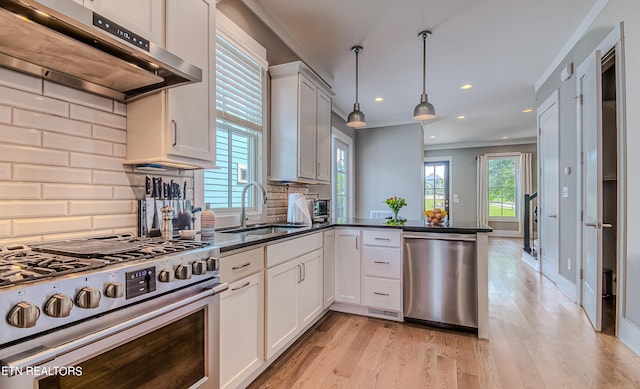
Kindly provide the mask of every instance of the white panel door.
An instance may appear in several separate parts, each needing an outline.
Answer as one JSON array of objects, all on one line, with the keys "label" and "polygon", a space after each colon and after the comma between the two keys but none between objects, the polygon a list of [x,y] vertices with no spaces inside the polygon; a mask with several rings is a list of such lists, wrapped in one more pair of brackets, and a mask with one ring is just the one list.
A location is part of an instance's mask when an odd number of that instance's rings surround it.
[{"label": "white panel door", "polygon": [[559,144],[558,105],[557,101],[539,114],[538,120],[540,133],[540,163],[541,174],[540,235],[541,272],[555,283],[559,273],[559,221],[558,217],[559,197]]},{"label": "white panel door", "polygon": [[299,305],[299,327],[302,329],[320,315],[323,309],[323,250],[319,249],[299,257],[302,274],[301,281],[299,284],[299,295],[298,299]]},{"label": "white panel door", "polygon": [[300,268],[298,260],[292,260],[267,270],[266,277],[266,358],[269,359],[299,333],[298,321],[298,284],[301,278]]},{"label": "white panel door", "polygon": [[334,230],[324,231],[323,263],[324,270],[323,273],[324,284],[323,291],[323,308],[326,309],[334,302],[334,289],[334,283],[335,285],[334,276],[335,263],[334,258]]},{"label": "white panel door", "polygon": [[595,330],[600,331],[602,318],[602,290],[601,286],[602,264],[602,176],[601,145],[602,133],[601,52],[597,49],[578,69],[578,86],[582,101],[580,120],[582,135],[583,166],[582,171],[583,200],[582,251],[583,258],[582,305]]},{"label": "white panel door", "polygon": [[339,302],[355,304],[360,304],[361,298],[361,270],[360,247],[361,243],[360,236],[360,230],[344,229],[337,229],[335,232],[335,301]]},{"label": "white panel door", "polygon": [[317,165],[316,164],[316,112],[317,108],[316,95],[316,86],[302,75],[299,75],[299,97],[298,105],[299,103],[298,132],[299,130],[298,153],[299,162],[298,169],[298,177],[316,180]]}]

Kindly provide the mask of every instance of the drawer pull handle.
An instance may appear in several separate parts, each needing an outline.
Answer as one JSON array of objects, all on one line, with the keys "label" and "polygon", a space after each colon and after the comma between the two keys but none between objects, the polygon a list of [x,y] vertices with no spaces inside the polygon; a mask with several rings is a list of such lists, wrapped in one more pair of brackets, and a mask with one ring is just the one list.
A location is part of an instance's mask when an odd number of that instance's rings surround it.
[{"label": "drawer pull handle", "polygon": [[237,270],[247,267],[251,265],[251,263],[250,262],[239,266],[236,266],[232,267],[232,270]]},{"label": "drawer pull handle", "polygon": [[389,294],[387,293],[374,292],[375,295],[385,296],[389,296]]},{"label": "drawer pull handle", "polygon": [[250,285],[252,283],[248,281],[249,282],[247,282],[241,286],[235,288],[231,288],[231,291],[234,291],[242,289]]},{"label": "drawer pull handle", "polygon": [[390,265],[390,262],[384,261],[374,261],[375,264],[383,264]]},{"label": "drawer pull handle", "polygon": [[374,240],[385,241],[390,241],[390,238],[383,238],[377,237],[375,238],[374,239]]}]

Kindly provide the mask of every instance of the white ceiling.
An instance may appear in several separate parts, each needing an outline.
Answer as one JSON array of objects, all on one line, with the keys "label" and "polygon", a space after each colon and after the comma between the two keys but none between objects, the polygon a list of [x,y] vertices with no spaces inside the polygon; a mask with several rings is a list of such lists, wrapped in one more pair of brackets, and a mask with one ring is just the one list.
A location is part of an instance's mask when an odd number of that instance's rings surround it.
[{"label": "white ceiling", "polygon": [[[427,40],[427,93],[436,110],[437,118],[425,123],[425,147],[439,148],[454,143],[458,146],[495,144],[535,139],[536,113],[522,113],[525,108],[536,108],[534,85],[552,62],[597,0],[301,0],[242,0],[258,15],[309,65],[332,85],[334,93],[334,110],[344,117],[352,110],[355,99],[355,56],[350,50],[353,45],[362,45],[364,49],[359,58],[359,102],[369,124],[360,131],[375,127],[415,123],[411,118],[415,105],[419,102],[422,86],[422,42],[418,35],[421,30],[432,30],[432,35]],[[460,86],[472,83],[473,88],[461,91]],[[385,99],[380,104],[373,101],[378,95]],[[460,115],[465,115],[466,119],[456,119]]]}]

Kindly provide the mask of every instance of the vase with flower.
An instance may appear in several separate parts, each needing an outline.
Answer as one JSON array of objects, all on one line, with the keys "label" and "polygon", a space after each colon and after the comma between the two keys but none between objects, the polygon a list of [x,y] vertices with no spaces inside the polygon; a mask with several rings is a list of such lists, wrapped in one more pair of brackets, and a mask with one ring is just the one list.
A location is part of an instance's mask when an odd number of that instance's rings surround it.
[{"label": "vase with flower", "polygon": [[385,202],[389,207],[393,213],[393,218],[390,220],[394,223],[396,223],[400,221],[398,217],[399,210],[403,207],[407,205],[406,200],[403,198],[395,196],[393,196],[386,199]]}]

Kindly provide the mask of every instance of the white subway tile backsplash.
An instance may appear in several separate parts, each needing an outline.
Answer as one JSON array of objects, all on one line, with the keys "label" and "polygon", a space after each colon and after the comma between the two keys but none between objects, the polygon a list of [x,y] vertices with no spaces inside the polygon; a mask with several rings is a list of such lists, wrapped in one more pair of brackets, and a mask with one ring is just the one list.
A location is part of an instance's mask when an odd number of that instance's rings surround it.
[{"label": "white subway tile backsplash", "polygon": [[112,143],[104,141],[89,139],[64,135],[48,132],[43,132],[43,146],[47,148],[60,149],[72,151],[82,151],[83,153],[87,153],[107,155],[112,155]]},{"label": "white subway tile backsplash", "polygon": [[0,163],[0,180],[10,180],[11,178],[11,164],[9,163]]},{"label": "white subway tile backsplash", "polygon": [[35,146],[39,146],[42,144],[41,137],[42,139],[41,131],[37,130],[29,129],[7,125],[0,124],[0,139],[4,140],[8,143],[26,145]]},{"label": "white subway tile backsplash", "polygon": [[113,155],[117,157],[120,157],[125,158],[126,156],[126,152],[127,150],[125,145],[124,144],[120,144],[114,143],[113,146]]},{"label": "white subway tile backsplash", "polygon": [[125,144],[126,142],[126,131],[98,125],[94,124],[93,127],[93,138],[105,140]]},{"label": "white subway tile backsplash", "polygon": [[0,239],[5,238],[7,238],[11,236],[11,225],[9,220],[0,220]]},{"label": "white subway tile backsplash", "polygon": [[11,107],[5,106],[0,106],[0,123],[7,123],[7,124],[11,123]]},{"label": "white subway tile backsplash", "polygon": [[0,161],[23,163],[30,163],[48,165],[67,166],[69,162],[69,157],[68,152],[44,149],[25,146],[17,146],[0,143]]},{"label": "white subway tile backsplash", "polygon": [[126,129],[126,117],[89,108],[73,104],[71,104],[70,113],[71,118],[111,127],[122,129]]},{"label": "white subway tile backsplash", "polygon": [[0,104],[12,106],[55,115],[68,117],[69,113],[69,103],[60,100],[44,97],[40,95],[0,86]]},{"label": "white subway tile backsplash", "polygon": [[91,184],[91,171],[64,167],[49,167],[37,165],[27,165],[15,164],[13,170],[14,180],[18,181],[41,182],[61,183],[80,184]]},{"label": "white subway tile backsplash", "polygon": [[10,219],[17,218],[46,217],[63,216],[68,216],[68,201],[20,201],[0,201],[0,218],[6,218]]},{"label": "white subway tile backsplash", "polygon": [[87,216],[83,217],[32,218],[22,219],[17,219],[13,221],[13,235],[18,237],[23,236],[36,235],[55,234],[69,232],[86,232],[91,230],[91,217]]},{"label": "white subway tile backsplash", "polygon": [[3,182],[0,186],[0,199],[5,200],[14,199],[18,200],[35,199],[41,199],[41,183],[31,183],[9,182]]},{"label": "white subway tile backsplash", "polygon": [[19,126],[47,130],[55,132],[86,137],[91,137],[91,125],[88,123],[80,122],[61,117],[53,116],[35,112],[18,109],[13,109],[13,124]]},{"label": "white subway tile backsplash", "polygon": [[130,200],[110,201],[92,201],[72,200],[70,203],[70,210],[69,214],[73,216],[82,215],[120,214],[132,214],[132,203]]},{"label": "white subway tile backsplash", "polygon": [[113,107],[113,111],[114,113],[119,115],[126,116],[127,112],[127,105],[123,103],[116,101],[114,101]]},{"label": "white subway tile backsplash", "polygon": [[72,152],[70,156],[70,166],[75,167],[95,169],[117,171],[124,171],[125,169],[122,164],[123,160],[122,158],[106,157],[89,154],[81,154]]},{"label": "white subway tile backsplash", "polygon": [[74,103],[93,108],[109,112],[112,112],[113,108],[113,100],[76,89],[71,88],[45,80],[44,83],[43,94],[46,96],[52,97]]},{"label": "white subway tile backsplash", "polygon": [[38,94],[42,94],[42,80],[38,78],[4,68],[0,68],[0,85],[8,86],[9,87]]},{"label": "white subway tile backsplash", "polygon": [[92,183],[100,185],[116,185],[125,186],[130,184],[132,178],[128,176],[126,172],[119,172],[101,171],[95,170],[97,171],[93,171],[93,176]]},{"label": "white subway tile backsplash", "polygon": [[43,186],[43,199],[112,199],[112,188],[108,186],[86,185],[82,185],[45,183]]},{"label": "white subway tile backsplash", "polygon": [[122,214],[118,215],[93,216],[93,229],[121,228],[136,227],[137,219],[135,215],[127,215]]},{"label": "white subway tile backsplash", "polygon": [[130,200],[141,199],[145,197],[144,188],[137,187],[139,188],[125,187],[113,187],[113,198],[119,200]]},{"label": "white subway tile backsplash", "polygon": [[48,234],[41,237],[43,242],[57,241],[75,239],[91,237],[96,237],[108,235],[113,234],[113,230],[83,230],[83,231],[67,233],[58,233]]}]

